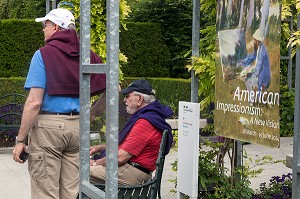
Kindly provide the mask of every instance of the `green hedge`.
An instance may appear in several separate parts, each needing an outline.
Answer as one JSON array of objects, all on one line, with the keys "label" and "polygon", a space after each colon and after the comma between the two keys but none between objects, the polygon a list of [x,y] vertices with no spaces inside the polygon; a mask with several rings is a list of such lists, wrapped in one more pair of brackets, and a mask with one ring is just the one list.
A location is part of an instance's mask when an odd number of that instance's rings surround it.
[{"label": "green hedge", "polygon": [[[138,76],[151,77],[169,77],[170,59],[170,53],[162,35],[162,28],[160,24],[154,23],[127,23],[128,30],[123,30],[120,34],[120,50],[128,57],[128,63],[122,67],[125,76],[140,77]],[[37,23],[33,20],[20,20],[15,19],[11,20],[0,20],[0,77],[26,77],[29,67],[31,59],[35,51],[39,49],[44,43],[44,38],[41,23]]]},{"label": "green hedge", "polygon": [[27,73],[30,64],[31,58],[36,50],[44,43],[42,28],[41,24],[33,21],[35,20],[1,20],[0,23],[0,77],[25,77]]},{"label": "green hedge", "polygon": [[12,18],[19,19],[34,19],[34,18],[43,16],[46,12],[46,1],[36,0],[15,0],[11,1],[7,0],[1,0],[0,3],[0,19],[14,19]]},{"label": "green hedge", "polygon": [[135,23],[127,22],[126,26],[128,30],[122,30],[120,34],[120,51],[126,55],[128,59],[128,63],[123,65],[122,69],[124,76],[131,77],[169,77],[169,73],[171,58],[169,50],[164,40],[162,32],[162,28],[160,24],[156,23]]},{"label": "green hedge", "polygon": [[10,78],[0,78],[0,86],[1,84],[0,91],[0,96],[4,96],[5,94],[14,93],[20,94],[27,95],[27,93],[29,92],[25,91],[24,86],[25,82],[25,78],[21,77],[14,77]]}]

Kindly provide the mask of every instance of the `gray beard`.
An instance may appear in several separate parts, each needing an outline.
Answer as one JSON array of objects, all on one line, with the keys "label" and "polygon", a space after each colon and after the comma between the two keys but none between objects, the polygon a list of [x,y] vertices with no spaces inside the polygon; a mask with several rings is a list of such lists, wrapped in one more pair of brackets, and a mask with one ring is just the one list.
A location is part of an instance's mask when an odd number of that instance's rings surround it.
[{"label": "gray beard", "polygon": [[131,109],[129,106],[126,106],[126,110],[128,114],[132,115],[133,114],[137,111],[137,107],[135,103]]}]

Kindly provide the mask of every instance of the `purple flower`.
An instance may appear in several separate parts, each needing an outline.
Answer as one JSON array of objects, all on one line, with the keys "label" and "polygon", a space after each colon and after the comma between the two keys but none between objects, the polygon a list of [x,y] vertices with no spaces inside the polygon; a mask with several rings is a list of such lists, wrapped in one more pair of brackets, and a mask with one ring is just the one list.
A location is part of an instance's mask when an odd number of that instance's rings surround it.
[{"label": "purple flower", "polygon": [[265,182],[260,184],[260,187],[259,192],[252,196],[252,199],[257,199],[261,198],[262,199],[266,198],[275,199],[288,199],[292,197],[292,174],[290,173],[286,174],[281,175],[283,176],[272,176],[270,180],[268,186]]}]

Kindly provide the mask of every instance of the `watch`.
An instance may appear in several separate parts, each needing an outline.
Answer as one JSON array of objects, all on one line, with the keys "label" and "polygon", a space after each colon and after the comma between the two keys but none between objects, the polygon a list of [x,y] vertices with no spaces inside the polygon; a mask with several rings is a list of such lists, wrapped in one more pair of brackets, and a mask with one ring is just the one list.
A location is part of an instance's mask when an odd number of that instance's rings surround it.
[{"label": "watch", "polygon": [[19,140],[17,136],[16,139],[16,144],[21,143],[25,144],[25,140]]}]

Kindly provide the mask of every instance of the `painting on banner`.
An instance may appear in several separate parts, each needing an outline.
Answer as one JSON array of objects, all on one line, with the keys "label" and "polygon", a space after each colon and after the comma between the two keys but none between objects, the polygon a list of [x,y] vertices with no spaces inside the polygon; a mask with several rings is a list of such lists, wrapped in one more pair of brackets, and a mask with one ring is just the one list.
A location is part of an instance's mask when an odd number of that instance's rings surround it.
[{"label": "painting on banner", "polygon": [[280,55],[281,1],[273,0],[218,0],[217,17],[216,63],[216,78],[215,109],[214,113],[215,125],[215,130],[218,135],[243,141],[274,147],[279,147],[280,143],[279,100],[280,68]]}]

